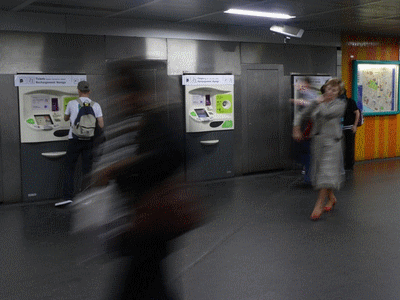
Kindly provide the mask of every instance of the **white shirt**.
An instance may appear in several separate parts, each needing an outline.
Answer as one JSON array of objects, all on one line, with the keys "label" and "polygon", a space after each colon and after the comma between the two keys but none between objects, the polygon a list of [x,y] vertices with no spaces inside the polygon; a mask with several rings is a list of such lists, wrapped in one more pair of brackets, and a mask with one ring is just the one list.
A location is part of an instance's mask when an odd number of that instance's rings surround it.
[{"label": "white shirt", "polygon": [[[73,101],[68,102],[67,107],[65,111],[65,115],[69,115],[71,124],[68,137],[71,139],[73,138],[72,133],[72,124],[74,124],[74,123],[79,111],[79,102],[76,100],[71,100]],[[102,111],[100,106],[97,102],[92,106],[96,118],[102,117]],[[92,100],[86,97],[80,97],[81,102],[86,102],[90,103]]]}]

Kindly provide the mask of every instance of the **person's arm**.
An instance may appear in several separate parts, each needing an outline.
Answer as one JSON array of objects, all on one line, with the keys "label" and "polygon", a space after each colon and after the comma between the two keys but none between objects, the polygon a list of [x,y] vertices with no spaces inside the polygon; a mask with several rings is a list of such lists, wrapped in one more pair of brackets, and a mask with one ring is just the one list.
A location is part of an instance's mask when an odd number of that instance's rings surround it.
[{"label": "person's arm", "polygon": [[322,99],[324,98],[320,97],[318,99],[311,102],[310,101],[310,105],[306,106],[302,111],[298,112],[297,113],[294,118],[293,125],[294,127],[299,126],[300,126],[302,121],[307,117],[311,115],[312,111],[324,100]]},{"label": "person's arm", "polygon": [[324,101],[324,99],[321,95],[317,100],[312,101],[309,106],[307,106],[301,111],[296,114],[294,118],[293,125],[292,137],[296,140],[298,141],[302,140],[303,136],[300,126],[301,126],[301,122],[312,113],[312,112],[318,105]]},{"label": "person's arm", "polygon": [[103,115],[101,107],[98,103],[95,103],[93,107],[95,113],[96,121],[97,119],[97,124],[101,129],[104,128],[104,122]]},{"label": "person's arm", "polygon": [[300,126],[293,126],[293,128],[292,137],[297,141],[301,141],[303,138],[303,134],[302,134]]},{"label": "person's arm", "polygon": [[357,109],[358,110],[354,111],[355,115],[355,121],[352,128],[353,133],[356,133],[359,120],[360,116],[360,111]]},{"label": "person's arm", "polygon": [[70,120],[71,110],[70,103],[68,103],[65,111],[64,118],[64,119],[66,122]]},{"label": "person's arm", "polygon": [[100,128],[104,128],[104,121],[103,117],[98,117],[97,120],[98,125]]},{"label": "person's arm", "polygon": [[310,100],[300,99],[290,99],[290,101],[296,105],[303,106],[307,106],[311,104],[311,101]]}]

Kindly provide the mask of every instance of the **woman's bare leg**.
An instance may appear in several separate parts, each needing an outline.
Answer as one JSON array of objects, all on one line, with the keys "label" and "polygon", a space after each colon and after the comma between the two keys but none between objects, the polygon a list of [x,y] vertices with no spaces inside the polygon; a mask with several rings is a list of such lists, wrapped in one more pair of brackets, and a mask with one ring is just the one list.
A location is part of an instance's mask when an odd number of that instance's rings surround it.
[{"label": "woman's bare leg", "polygon": [[329,198],[328,202],[325,207],[324,206],[325,211],[331,211],[336,203],[336,198],[332,189],[328,189],[328,200]]},{"label": "woman's bare leg", "polygon": [[314,207],[314,209],[311,215],[311,219],[314,220],[318,220],[324,211],[324,206],[325,200],[328,195],[328,190],[326,189],[321,189],[320,191],[319,189],[318,197],[317,201]]}]

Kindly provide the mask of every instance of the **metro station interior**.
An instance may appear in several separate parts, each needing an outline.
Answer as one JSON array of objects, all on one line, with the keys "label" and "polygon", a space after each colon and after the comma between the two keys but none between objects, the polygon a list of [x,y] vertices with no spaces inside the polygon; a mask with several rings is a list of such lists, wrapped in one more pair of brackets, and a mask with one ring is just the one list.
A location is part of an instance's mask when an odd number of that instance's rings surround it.
[{"label": "metro station interior", "polygon": [[[400,173],[400,111],[399,107],[400,3],[394,0],[320,1],[198,0],[82,1],[68,0],[18,0],[0,2],[0,95],[3,106],[0,115],[0,259],[3,271],[0,277],[0,299],[10,300],[77,299],[87,300],[108,299],[118,271],[126,262],[125,258],[105,259],[95,238],[82,238],[71,234],[75,212],[69,207],[55,208],[54,204],[62,197],[64,159],[67,137],[61,133],[70,126],[62,120],[67,101],[76,96],[76,82],[82,79],[91,83],[91,98],[106,108],[108,102],[106,80],[108,62],[123,59],[157,62],[152,70],[155,94],[169,105],[181,107],[181,117],[169,121],[180,131],[181,146],[186,158],[181,171],[186,182],[195,186],[210,209],[202,225],[171,241],[171,253],[164,261],[167,284],[176,290],[176,299],[188,300],[225,299],[255,300],[362,299],[397,299],[400,292],[398,284],[400,256],[397,221],[398,196]],[[355,165],[353,171],[346,171],[343,187],[336,194],[338,202],[333,211],[323,215],[317,223],[309,219],[318,192],[303,183],[301,167],[295,161],[295,149],[292,137],[294,82],[295,76],[334,77],[342,79],[349,97],[362,102],[358,88],[357,62],[381,66],[394,66],[390,108],[375,111],[364,104],[364,124],[357,129],[355,140]],[[267,18],[229,14],[229,9],[286,14],[286,19]],[[200,79],[219,80],[217,84],[201,84]],[[77,189],[83,178],[76,173]],[[107,127],[107,110],[103,119]]]}]

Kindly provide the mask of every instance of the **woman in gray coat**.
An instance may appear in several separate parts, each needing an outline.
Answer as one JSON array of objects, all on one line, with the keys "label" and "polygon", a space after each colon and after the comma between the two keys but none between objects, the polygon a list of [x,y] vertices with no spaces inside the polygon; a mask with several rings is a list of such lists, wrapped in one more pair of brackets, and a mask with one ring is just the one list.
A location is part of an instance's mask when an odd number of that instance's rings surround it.
[{"label": "woman in gray coat", "polygon": [[[342,136],[341,119],[344,114],[346,106],[346,102],[339,98],[343,91],[343,85],[340,79],[335,78],[328,81],[325,85],[325,90],[324,94],[314,101],[305,109],[300,114],[295,117],[293,127],[293,138],[297,140],[302,140],[302,133],[300,127],[301,122],[309,115],[313,121],[313,126],[311,134],[312,140],[311,161],[311,180],[314,187],[319,191],[318,198],[311,216],[311,220],[318,220],[324,211],[331,211],[336,203],[336,198],[333,191],[340,188],[344,178],[342,150]],[[326,199],[328,199],[327,203],[325,204]]]}]

